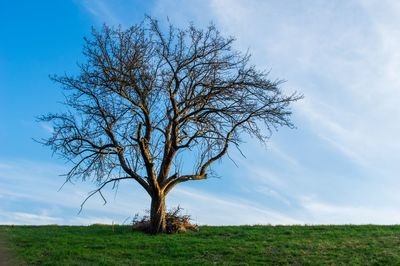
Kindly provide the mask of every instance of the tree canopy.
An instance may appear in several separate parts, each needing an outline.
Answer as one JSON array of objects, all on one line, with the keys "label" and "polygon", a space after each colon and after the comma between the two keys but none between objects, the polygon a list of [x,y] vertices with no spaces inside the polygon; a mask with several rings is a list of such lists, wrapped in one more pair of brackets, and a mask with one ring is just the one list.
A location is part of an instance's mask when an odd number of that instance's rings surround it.
[{"label": "tree canopy", "polygon": [[91,37],[85,39],[83,52],[85,60],[79,66],[79,75],[52,76],[53,80],[62,85],[65,92],[66,112],[44,115],[41,120],[53,123],[54,133],[44,143],[52,148],[55,152],[74,165],[66,175],[68,181],[76,178],[85,180],[94,178],[98,183],[98,187],[90,196],[101,191],[107,184],[127,179],[135,180],[152,197],[151,216],[151,232],[161,232],[165,230],[165,196],[176,185],[185,181],[206,179],[210,172],[210,166],[225,155],[232,146],[239,146],[242,136],[249,135],[265,143],[269,137],[272,130],[282,126],[292,127],[290,104],[302,97],[296,93],[285,96],[280,89],[281,80],[270,80],[267,71],[258,70],[250,61],[250,54],[237,51],[233,48],[234,38],[226,38],[212,25],[203,30],[191,25],[183,30],[170,25],[164,30],[154,18],[147,18],[141,23],[128,28],[103,26],[100,31],[93,29]]}]

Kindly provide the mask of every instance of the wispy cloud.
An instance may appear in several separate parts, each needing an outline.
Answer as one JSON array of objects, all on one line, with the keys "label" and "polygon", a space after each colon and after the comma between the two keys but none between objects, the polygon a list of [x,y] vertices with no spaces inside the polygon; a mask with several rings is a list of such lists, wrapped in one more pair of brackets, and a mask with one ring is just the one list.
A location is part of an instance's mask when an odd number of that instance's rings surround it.
[{"label": "wispy cloud", "polygon": [[300,114],[299,126],[308,121],[307,127],[313,130],[316,135],[356,163],[370,164],[382,158],[397,157],[399,146],[391,141],[400,131],[400,126],[392,124],[393,118],[399,114],[399,97],[400,80],[398,75],[400,68],[397,45],[399,41],[398,26],[398,19],[381,14],[393,14],[398,8],[398,4],[388,1],[384,6],[373,1],[319,2],[315,4],[285,1],[274,3],[263,1],[231,1],[210,1],[210,9],[206,4],[202,7],[216,15],[210,15],[211,19],[215,19],[224,30],[238,37],[238,43],[244,50],[249,46],[258,64],[267,68],[272,67],[272,74],[282,76],[289,80],[285,87],[295,87],[305,94],[306,99],[296,106],[296,112]]},{"label": "wispy cloud", "polygon": [[[0,209],[0,223],[15,224],[47,224],[51,223],[66,224],[83,224],[114,222],[121,223],[127,218],[132,216],[136,213],[141,213],[149,207],[150,199],[136,184],[122,183],[117,194],[110,190],[106,190],[104,194],[109,201],[104,207],[100,197],[95,197],[86,204],[82,214],[76,215],[79,207],[87,192],[91,190],[90,185],[81,183],[74,185],[67,184],[61,191],[57,192],[64,178],[57,176],[67,170],[62,166],[34,161],[21,160],[1,162],[0,185],[0,195],[3,199],[4,206],[9,206],[9,208]],[[181,205],[192,213],[199,224],[237,224],[272,223],[291,224],[301,222],[274,210],[259,206],[254,202],[227,196],[220,196],[214,192],[194,189],[189,186],[178,187],[168,197],[168,206],[174,206]],[[13,211],[18,208],[25,211]]]},{"label": "wispy cloud", "polygon": [[[322,198],[329,206],[339,196],[333,192],[340,191],[340,200],[349,202],[349,206],[363,201],[368,202],[360,207],[365,214],[362,219],[353,219],[349,211],[338,212],[341,221],[379,221],[373,213],[379,210],[372,202],[386,206],[383,222],[390,220],[390,214],[398,211],[386,192],[394,185],[400,185],[396,178],[400,169],[397,162],[400,158],[400,145],[396,140],[400,132],[400,124],[395,122],[400,114],[400,74],[399,30],[400,20],[397,15],[400,10],[400,5],[393,1],[316,1],[305,1],[301,2],[285,1],[276,2],[255,0],[246,1],[232,0],[213,0],[198,2],[194,5],[172,0],[159,0],[157,12],[161,16],[169,14],[171,19],[182,25],[192,20],[201,26],[206,21],[214,21],[224,34],[237,37],[236,45],[241,51],[249,48],[257,65],[271,70],[271,78],[283,77],[289,81],[282,86],[288,91],[297,89],[307,97],[294,107],[295,121],[302,135],[297,137],[295,134],[284,140],[290,148],[290,156],[273,149],[273,144],[270,153],[288,163],[287,169],[278,168],[275,160],[264,157],[264,161],[255,159],[256,155],[247,164],[240,162],[241,167],[238,171],[251,178],[258,177],[259,182],[275,192],[279,188],[298,199],[304,191],[313,192]],[[261,148],[252,147],[252,154],[265,155]],[[176,12],[167,7],[176,5],[186,12]],[[308,208],[307,212],[313,213],[318,208]],[[378,186],[381,194],[375,197]],[[348,207],[358,213],[357,207]],[[196,16],[197,12],[205,15]]]},{"label": "wispy cloud", "polygon": [[266,207],[262,208],[254,202],[232,197],[223,197],[210,193],[186,187],[186,188],[176,188],[169,197],[171,202],[176,203],[185,202],[187,208],[200,224],[217,225],[229,225],[252,224],[297,224],[302,223],[301,221],[286,215],[280,212],[272,210]]},{"label": "wispy cloud", "polygon": [[102,0],[80,0],[80,2],[85,9],[98,21],[101,23],[106,23],[114,25],[118,25],[123,24],[123,20],[120,19],[115,13],[112,8],[112,5],[110,5],[110,1]]},{"label": "wispy cloud", "polygon": [[42,211],[38,213],[22,212],[6,212],[4,211],[0,212],[0,223],[3,224],[11,224],[18,225],[20,224],[25,225],[23,224],[35,225],[58,224],[62,223],[64,219],[57,217],[49,216],[46,210]]},{"label": "wispy cloud", "polygon": [[101,24],[105,23],[112,26],[116,26],[120,25],[124,27],[128,27],[134,24],[140,22],[144,18],[145,14],[150,15],[150,10],[148,10],[149,6],[153,3],[153,0],[144,1],[138,0],[76,0],[84,9],[88,14],[90,14],[96,23],[97,24]]},{"label": "wispy cloud", "polygon": [[[127,217],[132,215],[136,212],[141,212],[147,206],[148,198],[135,184],[129,183],[121,184],[120,193],[115,195],[115,191],[107,190],[104,193],[108,200],[108,205],[104,206],[100,196],[91,198],[85,205],[82,213],[78,215],[80,205],[89,192],[93,190],[95,186],[89,182],[83,183],[78,181],[75,185],[67,183],[60,192],[59,190],[65,179],[59,175],[66,172],[67,168],[62,165],[53,164],[37,161],[21,160],[9,161],[1,162],[0,173],[0,195],[4,200],[2,205],[4,210],[0,210],[0,214],[3,212],[11,216],[6,218],[3,213],[2,219],[8,220],[14,219],[13,214],[15,210],[24,210],[23,212],[29,213],[34,209],[38,212],[42,209],[48,209],[50,213],[55,206],[56,210],[61,208],[63,213],[51,215],[57,217],[60,215],[60,221],[67,223],[71,220],[93,216],[95,212],[99,217],[106,215],[112,220],[123,220]],[[135,194],[126,193],[127,189]]]},{"label": "wispy cloud", "polygon": [[[307,98],[294,105],[294,121],[298,128],[293,134],[283,130],[273,136],[266,149],[251,139],[242,146],[246,159],[234,151],[229,151],[240,168],[236,168],[226,159],[217,168],[222,179],[188,184],[179,187],[167,198],[170,206],[181,204],[202,224],[287,223],[399,223],[398,207],[400,203],[398,174],[400,170],[400,142],[396,141],[400,132],[400,125],[397,121],[400,114],[400,33],[400,4],[394,1],[352,0],[327,1],[195,0],[191,1],[169,0],[156,0],[149,9],[143,7],[145,1],[76,0],[96,24],[104,23],[127,26],[141,20],[144,12],[162,19],[168,18],[179,26],[186,26],[191,20],[201,27],[213,21],[224,35],[232,35],[237,38],[236,47],[241,50],[249,48],[253,55],[253,62],[260,67],[271,71],[270,78],[284,78],[289,80],[282,85],[285,91],[299,90]],[[0,160],[0,196],[2,203],[0,210],[0,223],[59,223],[86,224],[111,221],[122,222],[127,217],[148,208],[150,198],[136,184],[124,183],[116,196],[111,190],[105,192],[109,203],[104,207],[100,197],[95,197],[88,202],[80,216],[76,215],[81,202],[94,185],[90,183],[67,184],[61,191],[57,192],[64,180],[59,174],[66,172],[65,166],[31,160]],[[51,131],[46,125],[41,125],[46,133]]]},{"label": "wispy cloud", "polygon": [[346,205],[332,204],[320,201],[312,197],[302,197],[300,200],[303,207],[308,215],[308,223],[313,224],[375,224],[400,224],[400,213],[396,208],[390,207],[375,207],[359,205],[355,206],[351,204]]}]

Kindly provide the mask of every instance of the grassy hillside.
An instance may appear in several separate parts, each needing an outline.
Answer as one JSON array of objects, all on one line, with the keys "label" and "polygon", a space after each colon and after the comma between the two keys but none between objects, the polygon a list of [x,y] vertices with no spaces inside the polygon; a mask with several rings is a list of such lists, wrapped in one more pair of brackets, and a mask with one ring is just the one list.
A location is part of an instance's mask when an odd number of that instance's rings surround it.
[{"label": "grassy hillside", "polygon": [[329,264],[400,264],[400,226],[369,226],[251,226],[229,227],[200,227],[200,231],[174,235],[161,235],[153,236],[130,231],[128,227],[118,226],[113,230],[111,226],[92,226],[86,227],[68,226],[0,226],[0,230],[17,255],[30,265],[137,265],[141,264],[178,265],[208,265],[212,264],[225,265],[286,264],[310,264],[314,265]]}]

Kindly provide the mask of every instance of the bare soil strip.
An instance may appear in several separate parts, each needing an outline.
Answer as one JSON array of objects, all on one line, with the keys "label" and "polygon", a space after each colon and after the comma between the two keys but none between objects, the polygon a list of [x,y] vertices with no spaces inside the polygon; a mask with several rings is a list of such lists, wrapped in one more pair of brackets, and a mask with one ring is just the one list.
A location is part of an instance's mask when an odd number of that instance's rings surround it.
[{"label": "bare soil strip", "polygon": [[26,265],[16,260],[12,254],[12,252],[8,246],[8,244],[5,235],[4,229],[1,229],[0,227],[0,266],[7,266],[22,265]]}]

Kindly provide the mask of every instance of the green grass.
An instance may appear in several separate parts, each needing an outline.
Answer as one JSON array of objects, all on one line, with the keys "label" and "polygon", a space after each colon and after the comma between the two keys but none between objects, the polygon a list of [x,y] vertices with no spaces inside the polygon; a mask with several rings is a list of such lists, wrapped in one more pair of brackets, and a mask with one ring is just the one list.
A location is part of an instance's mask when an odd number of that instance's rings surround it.
[{"label": "green grass", "polygon": [[173,235],[148,235],[138,232],[130,232],[129,227],[119,226],[114,228],[114,233],[111,226],[90,226],[86,227],[68,226],[0,226],[0,229],[7,238],[8,242],[19,258],[25,261],[29,265],[140,265],[144,264],[157,265],[255,265],[260,264],[283,265],[287,264],[308,265],[337,264],[366,265],[395,264],[400,265],[400,226],[354,226],[347,225],[343,226],[251,226],[229,227],[200,227],[200,231]]}]

